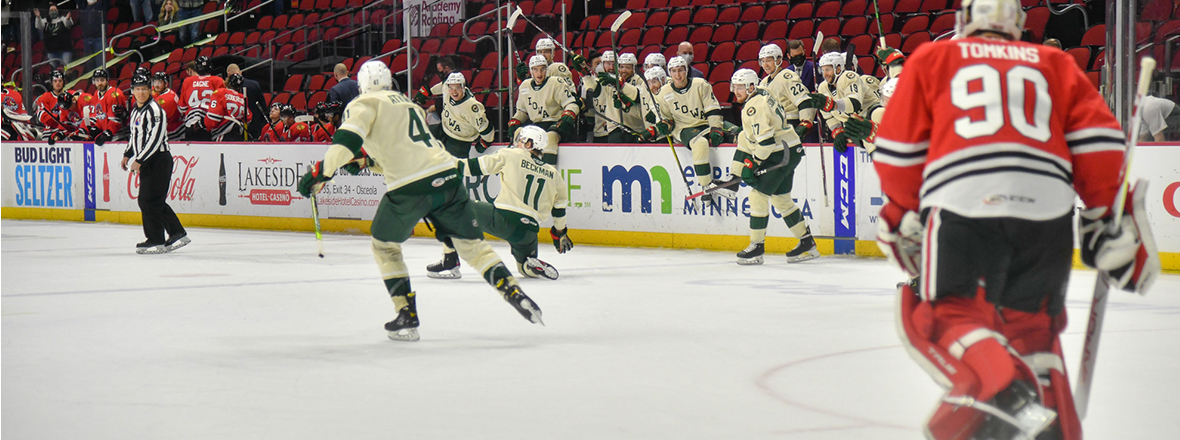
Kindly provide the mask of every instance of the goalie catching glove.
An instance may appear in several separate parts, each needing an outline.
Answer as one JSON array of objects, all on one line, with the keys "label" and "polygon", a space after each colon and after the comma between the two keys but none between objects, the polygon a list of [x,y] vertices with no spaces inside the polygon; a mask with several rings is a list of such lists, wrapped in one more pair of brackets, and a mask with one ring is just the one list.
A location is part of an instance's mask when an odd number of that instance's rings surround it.
[{"label": "goalie catching glove", "polygon": [[1127,195],[1126,207],[1118,228],[1114,228],[1114,217],[1108,208],[1100,207],[1083,210],[1080,215],[1078,229],[1080,236],[1081,257],[1083,264],[1106,274],[1112,285],[1129,292],[1145,294],[1161,270],[1161,266],[1153,236],[1146,214],[1144,200],[1147,182],[1139,180]]},{"label": "goalie catching glove", "polygon": [[879,248],[891,262],[897,265],[911,277],[920,275],[922,243],[924,227],[917,212],[908,211],[896,204],[887,202],[880,212],[877,240]]},{"label": "goalie catching glove", "polygon": [[554,246],[558,253],[564,253],[570,250],[574,245],[572,241],[568,236],[568,228],[564,228],[559,231],[554,225],[550,231]]},{"label": "goalie catching glove", "polygon": [[310,170],[303,176],[298,185],[297,190],[304,198],[310,198],[313,192],[317,192],[321,189],[324,182],[331,180],[332,176],[325,176],[323,172],[323,160],[316,162]]}]

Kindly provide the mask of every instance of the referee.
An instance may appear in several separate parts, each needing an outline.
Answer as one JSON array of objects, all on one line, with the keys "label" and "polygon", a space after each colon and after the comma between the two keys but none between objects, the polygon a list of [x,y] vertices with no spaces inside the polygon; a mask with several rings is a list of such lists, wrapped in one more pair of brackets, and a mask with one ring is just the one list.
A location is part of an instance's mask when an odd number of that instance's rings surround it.
[{"label": "referee", "polygon": [[[178,217],[166,201],[173,168],[173,160],[167,140],[166,115],[161,106],[152,99],[150,82],[147,76],[136,74],[132,80],[132,93],[135,104],[130,113],[130,137],[121,165],[121,169],[140,174],[140,186],[138,204],[141,210],[144,233],[147,239],[137,245],[136,252],[140,254],[153,254],[169,252],[187,245],[190,241]],[[170,236],[165,240],[164,231]]]}]

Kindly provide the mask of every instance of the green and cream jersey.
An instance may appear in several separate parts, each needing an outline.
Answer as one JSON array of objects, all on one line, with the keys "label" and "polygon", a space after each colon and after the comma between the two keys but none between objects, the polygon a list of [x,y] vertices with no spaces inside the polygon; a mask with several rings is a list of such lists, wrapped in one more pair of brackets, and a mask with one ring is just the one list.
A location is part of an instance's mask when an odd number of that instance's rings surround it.
[{"label": "green and cream jersey", "polygon": [[[614,122],[623,122],[624,112],[619,108],[615,106],[616,94],[620,92],[615,86],[601,84],[597,77],[587,77],[586,82],[586,96],[591,102],[598,114],[593,114],[595,122],[592,135],[599,137],[607,136],[612,131],[618,128],[619,124]],[[638,89],[628,83],[624,83],[621,93],[633,102],[638,102]],[[600,114],[605,117],[597,116]]]},{"label": "green and cream jersey", "polygon": [[673,133],[678,139],[683,129],[707,125],[720,129],[723,125],[723,118],[720,105],[713,92],[711,85],[703,79],[690,77],[688,82],[684,88],[678,88],[671,82],[663,86],[656,98],[662,119],[668,119],[674,122]]},{"label": "green and cream jersey", "polygon": [[571,84],[573,84],[573,79],[571,71],[564,63],[558,62],[549,63],[547,70],[547,77],[553,77],[562,78]]},{"label": "green and cream jersey", "polygon": [[814,118],[815,110],[809,108],[800,110],[798,106],[809,99],[809,91],[795,72],[787,69],[780,69],[777,73],[762,78],[759,84],[759,88],[765,89],[771,96],[778,100],[788,120],[797,119],[809,120]]},{"label": "green and cream jersey", "polygon": [[392,91],[375,91],[360,95],[349,103],[344,110],[342,122],[333,139],[333,144],[325,156],[323,171],[325,175],[333,176],[338,168],[360,156],[362,148],[374,162],[371,169],[384,175],[386,186],[391,191],[402,189],[420,193],[429,192],[431,187],[437,188],[458,177],[454,172],[456,165],[455,158],[446,152],[441,142],[433,138],[427,128],[424,111],[403,94]]},{"label": "green and cream jersey", "polygon": [[788,121],[786,112],[775,98],[766,89],[758,88],[746,101],[741,112],[742,126],[743,130],[738,136],[738,145],[759,160],[764,160],[773,153],[784,149],[784,144],[791,146],[801,145],[801,142],[793,127]]},{"label": "green and cream jersey", "polygon": [[627,94],[632,97],[634,103],[628,111],[621,111],[622,115],[621,123],[636,132],[642,132],[646,127],[644,120],[644,116],[647,110],[642,103],[644,97],[648,94],[644,80],[637,75],[632,75],[626,82],[625,88],[633,87],[635,92],[634,96]]},{"label": "green and cream jersey", "polygon": [[563,111],[568,110],[575,113],[579,112],[571,82],[561,78],[548,77],[538,86],[532,78],[521,84],[516,104],[517,110],[512,118],[525,122],[555,122],[561,118]]},{"label": "green and cream jersey", "polygon": [[491,175],[500,174],[501,190],[494,202],[495,207],[531,217],[539,223],[545,221],[552,215],[555,227],[560,230],[565,228],[565,210],[568,205],[568,194],[566,185],[559,171],[555,166],[545,163],[527,150],[513,147],[505,147],[492,154],[466,160],[465,173],[471,176]]},{"label": "green and cream jersey", "polygon": [[[835,99],[844,101],[844,108],[848,110],[847,113],[856,113],[862,116],[869,116],[864,111],[880,103],[879,80],[869,75],[860,75],[853,71],[845,71],[840,74],[834,88],[830,82],[824,81],[817,87],[818,91]],[[848,115],[843,112],[822,112],[825,119],[831,124],[845,121]]]},{"label": "green and cream jersey", "polygon": [[444,106],[442,114],[442,126],[446,135],[454,139],[466,142],[472,142],[481,137],[489,143],[493,141],[494,135],[493,129],[490,125],[483,104],[476,100],[470,90],[465,90],[465,94],[457,101],[448,96],[444,97]]}]

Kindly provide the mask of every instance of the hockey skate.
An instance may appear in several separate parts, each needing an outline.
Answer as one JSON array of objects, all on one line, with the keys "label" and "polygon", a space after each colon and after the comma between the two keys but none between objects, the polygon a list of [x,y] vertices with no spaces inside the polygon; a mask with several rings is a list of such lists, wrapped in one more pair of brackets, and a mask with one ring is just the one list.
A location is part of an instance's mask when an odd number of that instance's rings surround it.
[{"label": "hockey skate", "polygon": [[136,254],[160,254],[164,253],[168,251],[166,244],[162,243],[152,244],[147,241],[143,241],[145,242],[138,243],[136,247]]},{"label": "hockey skate", "polygon": [[182,233],[168,239],[165,244],[166,247],[165,252],[171,252],[183,247],[190,243],[192,241],[187,237],[187,233]]},{"label": "hockey skate", "polygon": [[1035,439],[1053,423],[1057,416],[1056,412],[1041,405],[1036,392],[1029,384],[1021,380],[1015,380],[1006,388],[996,395],[991,403],[1009,417],[1004,417],[990,413],[985,422],[976,433],[974,438],[978,440],[996,440]]},{"label": "hockey skate", "polygon": [[404,341],[411,342],[419,340],[419,334],[417,328],[419,325],[419,320],[413,307],[408,306],[401,309],[396,319],[385,324],[384,328],[387,332],[388,339],[398,341]]},{"label": "hockey skate", "polygon": [[814,240],[810,234],[807,234],[801,239],[795,248],[790,251],[786,254],[789,263],[797,263],[817,258],[820,256],[818,249]]},{"label": "hockey skate", "polygon": [[522,275],[532,278],[545,278],[550,280],[554,280],[558,279],[559,275],[558,271],[551,265],[534,257],[528,257],[524,263],[518,263],[518,269]]},{"label": "hockey skate", "polygon": [[542,318],[542,313],[538,306],[524,293],[512,278],[503,278],[497,282],[496,290],[500,292],[503,298],[510,304],[526,319],[533,323],[538,323],[544,325]]},{"label": "hockey skate", "polygon": [[758,265],[763,264],[765,248],[764,243],[751,243],[748,247],[738,253],[737,254],[737,263],[740,265]]},{"label": "hockey skate", "polygon": [[427,276],[431,278],[444,279],[457,279],[462,277],[459,269],[460,263],[457,252],[451,252],[445,253],[443,259],[438,262],[427,267],[428,272]]}]

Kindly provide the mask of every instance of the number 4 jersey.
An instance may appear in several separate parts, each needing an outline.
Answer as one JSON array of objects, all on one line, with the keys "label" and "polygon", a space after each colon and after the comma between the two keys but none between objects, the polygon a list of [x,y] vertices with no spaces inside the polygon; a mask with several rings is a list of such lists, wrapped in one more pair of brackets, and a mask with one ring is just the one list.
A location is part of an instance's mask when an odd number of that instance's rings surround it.
[{"label": "number 4 jersey", "polygon": [[1009,217],[1045,221],[1065,215],[1074,207],[1075,190],[1088,207],[1111,206],[1125,149],[1122,131],[1101,96],[1069,55],[1059,50],[1035,44],[978,38],[965,39],[925,44],[910,57],[880,125],[873,157],[884,194],[907,211],[936,206],[970,218]]}]

